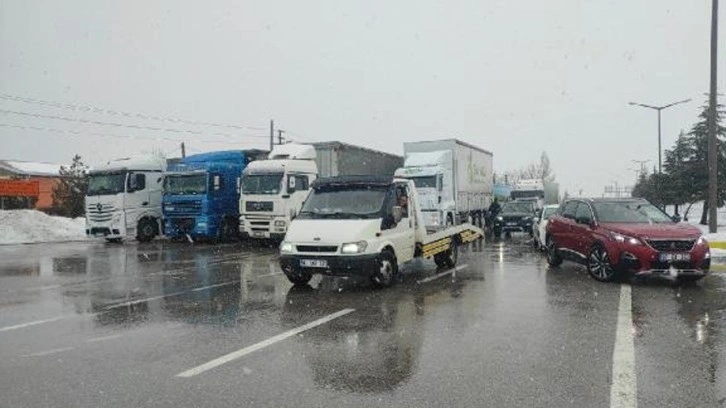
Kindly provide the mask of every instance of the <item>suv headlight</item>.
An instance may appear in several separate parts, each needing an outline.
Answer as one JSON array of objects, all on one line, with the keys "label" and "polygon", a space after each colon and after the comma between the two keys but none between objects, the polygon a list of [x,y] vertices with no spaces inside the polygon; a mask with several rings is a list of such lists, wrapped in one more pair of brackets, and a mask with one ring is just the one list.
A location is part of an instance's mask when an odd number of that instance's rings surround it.
[{"label": "suv headlight", "polygon": [[293,247],[292,243],[288,242],[282,242],[280,246],[280,252],[283,253],[290,253],[293,251]]},{"label": "suv headlight", "polygon": [[632,245],[640,245],[641,241],[637,238],[632,237],[625,235],[617,233],[610,233],[611,238],[617,242],[620,243],[626,243]]},{"label": "suv headlight", "polygon": [[345,254],[356,254],[361,253],[365,251],[367,247],[367,241],[360,241],[358,242],[348,243],[344,243],[341,248],[341,252]]},{"label": "suv headlight", "polygon": [[708,246],[708,242],[704,236],[700,236],[697,241],[696,244],[697,245],[704,245]]}]

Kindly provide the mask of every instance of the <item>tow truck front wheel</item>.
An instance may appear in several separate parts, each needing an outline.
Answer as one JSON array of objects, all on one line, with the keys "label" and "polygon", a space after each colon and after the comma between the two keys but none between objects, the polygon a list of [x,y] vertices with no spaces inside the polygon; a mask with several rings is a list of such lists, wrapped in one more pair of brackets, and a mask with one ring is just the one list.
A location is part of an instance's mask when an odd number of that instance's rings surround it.
[{"label": "tow truck front wheel", "polygon": [[374,286],[381,288],[390,286],[397,272],[397,265],[395,257],[389,250],[384,250],[378,258],[377,269],[371,276],[371,281]]}]

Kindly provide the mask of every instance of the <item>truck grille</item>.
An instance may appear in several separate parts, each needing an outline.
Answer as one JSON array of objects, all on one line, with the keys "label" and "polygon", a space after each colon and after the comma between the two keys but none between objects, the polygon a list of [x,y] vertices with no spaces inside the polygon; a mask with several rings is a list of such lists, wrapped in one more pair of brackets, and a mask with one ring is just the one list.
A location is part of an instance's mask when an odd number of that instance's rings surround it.
[{"label": "truck grille", "polygon": [[252,221],[248,221],[248,223],[253,231],[269,231],[270,227],[270,221],[266,221],[250,220]]},{"label": "truck grille", "polygon": [[176,218],[172,220],[172,224],[174,228],[180,231],[190,231],[193,229],[195,222],[194,218],[191,218],[185,217],[183,218]]},{"label": "truck grille", "polygon": [[273,212],[273,202],[248,201],[246,201],[245,207],[246,211],[251,212]]},{"label": "truck grille", "polygon": [[338,246],[322,246],[300,245],[296,246],[298,252],[319,253],[333,253],[337,252]]},{"label": "truck grille", "polygon": [[105,204],[92,204],[88,205],[87,210],[87,216],[90,221],[99,222],[106,222],[111,221],[113,213],[116,210],[114,205],[103,205]]},{"label": "truck grille", "polygon": [[695,244],[695,240],[648,240],[647,243],[653,248],[659,251],[666,252],[679,252],[690,251]]},{"label": "truck grille", "polygon": [[186,214],[197,215],[201,214],[202,210],[202,205],[201,201],[182,201],[184,202],[165,203],[164,208],[165,213],[170,214]]}]

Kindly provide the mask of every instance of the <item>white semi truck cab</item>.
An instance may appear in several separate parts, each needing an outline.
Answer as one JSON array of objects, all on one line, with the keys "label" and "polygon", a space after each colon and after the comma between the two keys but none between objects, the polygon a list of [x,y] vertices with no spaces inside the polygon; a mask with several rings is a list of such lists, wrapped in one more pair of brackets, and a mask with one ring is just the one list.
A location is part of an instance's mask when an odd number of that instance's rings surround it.
[{"label": "white semi truck cab", "polygon": [[162,214],[161,209],[163,174],[167,166],[163,159],[150,157],[146,158],[128,158],[113,160],[94,167],[89,173],[89,184],[85,199],[86,217],[86,235],[117,242],[124,239],[133,238],[143,242],[149,241],[160,234]]},{"label": "white semi truck cab", "polygon": [[431,258],[441,267],[453,267],[458,261],[458,246],[482,238],[482,230],[468,223],[433,231],[427,229],[423,221],[423,214],[413,180],[376,176],[341,176],[320,179],[314,182],[310,194],[297,218],[292,221],[284,241],[280,244],[280,265],[289,280],[295,284],[304,285],[316,274],[339,276],[359,275],[369,279],[374,286],[389,286],[394,280],[401,265],[418,257]]},{"label": "white semi truck cab", "polygon": [[447,226],[448,219],[449,225],[453,224],[453,216],[456,212],[456,204],[454,194],[453,184],[452,151],[446,150],[429,152],[413,153],[406,156],[404,167],[396,170],[395,176],[412,180],[415,184],[425,225],[434,228],[441,228]]},{"label": "white semi truck cab", "polygon": [[242,189],[240,201],[240,220],[239,229],[243,237],[262,239],[282,240],[292,219],[298,214],[310,190],[310,185],[317,177],[316,152],[314,147],[310,145],[285,144],[274,147],[267,160],[254,161],[245,168],[242,180]]}]

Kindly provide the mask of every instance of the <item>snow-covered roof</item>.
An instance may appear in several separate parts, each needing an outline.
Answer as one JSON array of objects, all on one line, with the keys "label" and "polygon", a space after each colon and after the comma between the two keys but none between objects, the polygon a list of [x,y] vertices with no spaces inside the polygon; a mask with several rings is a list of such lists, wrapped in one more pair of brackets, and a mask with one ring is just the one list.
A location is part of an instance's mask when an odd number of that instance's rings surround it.
[{"label": "snow-covered roof", "polygon": [[17,161],[13,160],[0,160],[0,169],[6,170],[6,171],[20,175],[35,176],[45,176],[56,177],[60,175],[60,170],[61,164],[46,163],[40,162]]}]

